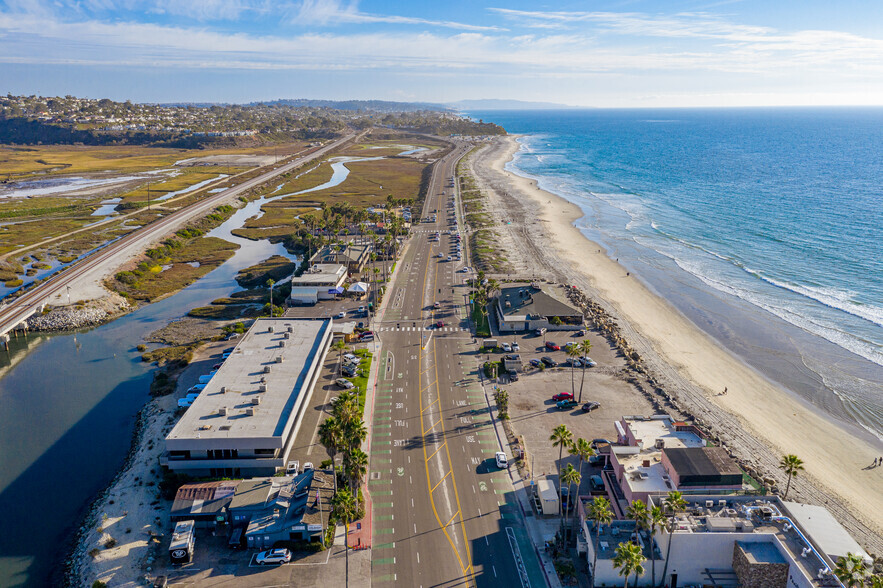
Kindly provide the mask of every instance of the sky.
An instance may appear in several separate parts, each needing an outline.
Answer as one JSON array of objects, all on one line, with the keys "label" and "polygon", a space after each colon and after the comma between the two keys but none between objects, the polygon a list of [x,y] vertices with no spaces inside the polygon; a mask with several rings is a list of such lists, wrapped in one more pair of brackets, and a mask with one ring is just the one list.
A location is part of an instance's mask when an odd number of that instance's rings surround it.
[{"label": "sky", "polygon": [[464,99],[502,99],[549,102],[586,107],[774,106],[786,105],[883,105],[883,12],[879,0],[599,0],[544,2],[540,0],[408,0],[0,0],[0,93],[70,95],[142,102],[248,102],[281,98],[368,99],[449,103]]}]

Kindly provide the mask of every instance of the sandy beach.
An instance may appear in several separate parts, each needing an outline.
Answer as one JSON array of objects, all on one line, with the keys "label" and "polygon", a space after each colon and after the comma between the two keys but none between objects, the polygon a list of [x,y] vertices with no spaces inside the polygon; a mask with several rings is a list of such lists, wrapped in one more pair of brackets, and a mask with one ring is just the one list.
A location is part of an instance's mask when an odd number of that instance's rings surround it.
[{"label": "sandy beach", "polygon": [[659,296],[650,291],[634,274],[630,275],[598,245],[589,240],[572,224],[584,215],[577,206],[553,194],[539,189],[534,181],[509,173],[503,168],[520,146],[510,135],[473,154],[468,165],[490,200],[488,210],[497,211],[495,231],[512,267],[512,276],[553,279],[577,286],[617,318],[622,332],[663,386],[724,441],[735,452],[784,485],[784,475],[776,467],[781,455],[794,453],[804,461],[806,471],[793,481],[789,499],[826,505],[869,552],[883,552],[883,467],[869,467],[883,450],[839,427],[735,357]]}]

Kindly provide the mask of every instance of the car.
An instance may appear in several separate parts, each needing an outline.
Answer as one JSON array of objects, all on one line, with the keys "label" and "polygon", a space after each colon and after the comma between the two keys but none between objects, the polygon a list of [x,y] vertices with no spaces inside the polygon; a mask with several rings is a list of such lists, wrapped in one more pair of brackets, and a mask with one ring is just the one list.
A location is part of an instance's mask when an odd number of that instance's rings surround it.
[{"label": "car", "polygon": [[535,330],[535,334],[540,337],[544,335],[547,331],[547,329],[545,328],[540,328]]},{"label": "car", "polygon": [[505,342],[501,344],[501,347],[504,352],[511,352],[512,350],[512,348],[510,344]]},{"label": "car", "polygon": [[166,588],[168,585],[168,579],[166,575],[161,575],[156,577],[153,583],[153,588]]},{"label": "car", "polygon": [[520,349],[519,344],[516,342],[512,342],[511,345],[513,351],[519,351]]},{"label": "car", "polygon": [[298,460],[292,460],[287,463],[286,468],[286,474],[292,475],[290,474],[297,475],[301,469],[299,467],[300,465]]},{"label": "car", "polygon": [[441,304],[438,302],[434,302],[433,307],[434,309],[438,309],[441,308]]},{"label": "car", "polygon": [[566,400],[562,400],[556,403],[556,405],[559,410],[565,410],[578,406],[578,401],[571,399]]},{"label": "car", "polygon": [[374,339],[374,334],[371,332],[361,335],[360,337],[360,341],[364,342],[373,341]]},{"label": "car", "polygon": [[545,356],[541,358],[542,363],[546,365],[548,367],[555,367],[559,364],[551,358],[546,356]]},{"label": "car", "polygon": [[575,336],[578,337],[584,337],[586,333],[585,334],[585,330],[580,330],[576,332]]},{"label": "car", "polygon": [[215,370],[220,369],[221,366],[222,368],[222,363],[218,363],[214,365],[212,369]]},{"label": "car", "polygon": [[366,306],[363,305],[358,307],[358,311],[359,313],[363,313],[367,312],[367,310]]},{"label": "car", "polygon": [[518,381],[519,377],[517,371],[513,369],[508,371],[508,376],[510,381]]},{"label": "car", "polygon": [[182,398],[177,400],[177,406],[180,408],[189,408],[192,404],[193,401],[189,398]]},{"label": "car", "polygon": [[564,348],[565,350],[569,350],[572,347],[576,345],[577,345],[577,343],[572,341],[570,342],[565,343]]},{"label": "car", "polygon": [[503,452],[495,452],[495,459],[497,467],[501,469],[508,469],[508,460],[506,454]]},{"label": "car", "polygon": [[598,364],[597,363],[589,357],[585,356],[584,356],[580,358],[582,362],[584,367],[594,367]]},{"label": "car", "polygon": [[310,461],[304,463],[304,472],[309,471],[307,470],[312,470],[314,469],[314,465],[313,462],[308,462]]},{"label": "car", "polygon": [[596,409],[601,407],[600,403],[598,402],[590,401],[592,402],[587,402],[583,404],[582,408],[583,412],[590,412]]},{"label": "car", "polygon": [[470,270],[466,267],[464,267],[460,269],[457,271],[460,273],[466,273]]},{"label": "car", "polygon": [[560,346],[555,343],[551,341],[546,341],[545,344],[545,348],[549,350],[555,351],[559,351],[560,350]]},{"label": "car", "polygon": [[570,365],[574,367],[580,367],[582,366],[582,362],[577,358],[569,358],[564,362],[568,365]]},{"label": "car", "polygon": [[591,487],[593,491],[599,491],[604,489],[604,484],[603,480],[600,475],[594,475],[590,477],[590,481]]},{"label": "car", "polygon": [[350,364],[346,364],[341,367],[341,372],[344,376],[349,377],[354,377],[357,372],[356,366]]},{"label": "car", "polygon": [[435,323],[435,327],[437,328],[441,328],[445,326],[445,323],[442,321],[438,321]]},{"label": "car", "polygon": [[438,258],[444,258],[444,254],[443,253],[439,253],[435,256]]},{"label": "car", "polygon": [[354,384],[350,381],[344,378],[340,378],[335,380],[335,384],[339,387],[346,389],[350,389],[354,388]]},{"label": "car", "polygon": [[604,458],[600,455],[594,454],[596,455],[591,455],[588,460],[588,463],[592,465],[601,465],[603,464],[603,460]]},{"label": "car", "polygon": [[349,362],[356,361],[359,359],[356,355],[349,353],[343,355],[343,359]]},{"label": "car", "polygon": [[337,314],[337,318],[342,319],[346,317],[346,312],[344,311],[342,311]]},{"label": "car", "polygon": [[569,392],[562,392],[556,394],[552,396],[552,400],[557,401],[565,400],[569,399],[573,399],[573,394]]},{"label": "car", "polygon": [[206,384],[197,384],[187,389],[187,394],[198,393],[202,391],[208,385]]},{"label": "car", "polygon": [[258,553],[255,558],[256,563],[260,565],[277,564],[283,564],[291,562],[291,553],[288,549],[282,548],[277,548]]},{"label": "car", "polygon": [[531,366],[535,367],[539,367],[540,366],[542,362],[539,360],[535,359],[531,359],[529,362]]}]

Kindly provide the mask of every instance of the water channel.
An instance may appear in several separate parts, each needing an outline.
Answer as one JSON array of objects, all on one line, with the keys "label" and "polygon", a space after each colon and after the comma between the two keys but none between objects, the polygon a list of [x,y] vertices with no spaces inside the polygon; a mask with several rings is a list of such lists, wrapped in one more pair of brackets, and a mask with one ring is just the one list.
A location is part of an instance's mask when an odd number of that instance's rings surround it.
[{"label": "water channel", "polygon": [[[238,290],[234,277],[241,270],[276,254],[295,259],[281,244],[246,240],[230,233],[258,214],[263,204],[291,194],[282,194],[250,202],[209,234],[239,244],[240,248],[229,260],[181,292],[92,330],[51,336],[33,334],[12,340],[8,351],[0,351],[0,563],[0,587],[47,586],[55,578],[78,525],[92,499],[112,480],[127,455],[137,414],[149,398],[148,393],[153,367],[142,362],[136,347],[146,335],[193,309]],[[333,187],[343,182],[349,173],[344,163],[379,158],[349,158],[333,162],[334,173],[330,181],[297,194]]]}]

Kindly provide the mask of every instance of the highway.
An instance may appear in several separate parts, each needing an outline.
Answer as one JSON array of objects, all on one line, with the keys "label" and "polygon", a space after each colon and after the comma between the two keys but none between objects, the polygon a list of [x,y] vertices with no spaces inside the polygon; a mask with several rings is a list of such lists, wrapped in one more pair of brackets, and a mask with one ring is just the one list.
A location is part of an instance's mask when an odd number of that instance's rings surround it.
[{"label": "highway", "polygon": [[[457,162],[471,147],[458,144],[453,152],[437,164],[424,205],[423,217],[430,217],[437,208],[437,223],[416,225],[385,298],[384,308],[374,327],[382,343],[373,417],[369,486],[373,505],[372,584],[411,586],[526,586],[515,560],[519,557],[537,561],[526,537],[508,473],[495,467],[494,454],[501,448],[477,372],[477,357],[467,318],[465,277],[470,274],[459,271],[468,261],[456,262],[456,240],[443,232],[452,227],[451,188],[448,184]],[[429,239],[436,229],[442,233],[438,241]],[[429,328],[439,320],[445,323],[441,328]]]},{"label": "highway", "polygon": [[[19,297],[0,307],[0,336],[5,335],[33,314],[51,297],[63,291],[67,285],[91,272],[103,264],[108,264],[117,260],[122,263],[127,255],[137,254],[188,222],[206,215],[223,203],[242,194],[276,176],[286,173],[322,156],[353,138],[351,133],[312,152],[229,189],[207,197],[187,207],[166,216],[114,242],[75,264]],[[119,265],[107,268],[114,269]]]}]

